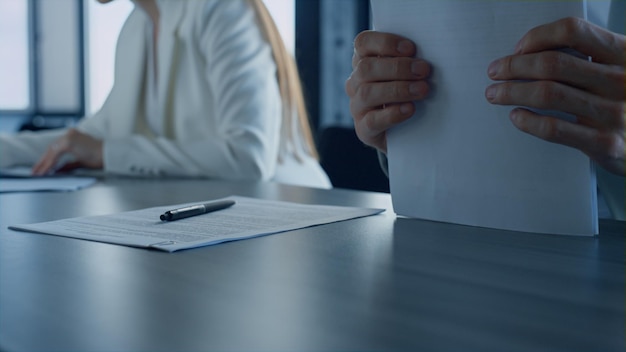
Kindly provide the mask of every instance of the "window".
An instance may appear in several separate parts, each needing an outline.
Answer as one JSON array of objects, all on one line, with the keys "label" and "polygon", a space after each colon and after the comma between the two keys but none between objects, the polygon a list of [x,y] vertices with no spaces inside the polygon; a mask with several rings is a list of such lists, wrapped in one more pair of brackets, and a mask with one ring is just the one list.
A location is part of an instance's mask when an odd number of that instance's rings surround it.
[{"label": "window", "polygon": [[29,43],[28,13],[29,9],[28,0],[0,0],[0,42],[3,48],[0,52],[0,110],[19,111],[29,110],[31,108],[30,91],[30,86],[31,78],[29,70],[30,54]]},{"label": "window", "polygon": [[45,117],[52,116],[72,119],[80,116],[84,113],[83,92],[82,19],[82,0],[58,0],[52,1],[30,0],[0,0],[0,41],[4,50],[0,50],[0,113],[4,116],[29,117],[41,116]]},{"label": "window", "polygon": [[[115,1],[104,5],[92,0],[0,0],[0,42],[5,50],[0,50],[0,113],[19,113],[26,116],[69,116],[80,117],[94,113],[102,106],[113,84],[114,61],[116,41],[123,24],[134,6],[131,1]],[[295,45],[295,0],[264,0],[278,27],[289,50],[293,53]]]},{"label": "window", "polygon": [[288,50],[293,54],[295,51],[295,0],[264,0],[265,4],[272,16],[275,22]]},{"label": "window", "polygon": [[83,34],[82,28],[83,20],[82,11],[84,2],[80,0],[39,0],[34,1],[36,37],[35,48],[36,52],[35,79],[35,114],[44,116],[48,115],[81,117],[84,112],[84,83]]},{"label": "window", "polygon": [[87,77],[87,115],[92,114],[99,110],[107,96],[113,84],[115,47],[119,33],[124,22],[133,8],[133,4],[129,1],[115,1],[108,4],[104,5],[92,0],[88,2],[87,11],[87,68],[88,72]]}]

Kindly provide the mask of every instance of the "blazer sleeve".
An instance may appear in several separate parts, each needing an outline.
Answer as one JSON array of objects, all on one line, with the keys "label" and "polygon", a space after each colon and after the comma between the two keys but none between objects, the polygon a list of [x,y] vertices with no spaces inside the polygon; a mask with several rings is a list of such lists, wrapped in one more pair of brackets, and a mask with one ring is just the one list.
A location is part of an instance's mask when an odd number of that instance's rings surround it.
[{"label": "blazer sleeve", "polygon": [[57,129],[51,130],[33,132],[27,131],[15,134],[0,134],[0,167],[27,166],[32,166],[41,158],[49,145],[66,131],[66,129]]},{"label": "blazer sleeve", "polygon": [[[276,69],[271,50],[258,27],[254,11],[247,1],[231,1],[211,0],[189,3],[187,11],[197,13],[192,17],[196,42],[188,45],[198,45],[203,65],[196,67],[195,77],[201,77],[206,81],[207,92],[189,91],[189,87],[182,83],[173,90],[178,106],[184,97],[179,94],[210,94],[214,103],[207,111],[187,111],[186,115],[193,114],[194,123],[189,120],[183,123],[197,125],[195,135],[185,139],[173,131],[174,136],[152,136],[142,133],[106,140],[104,146],[105,169],[110,172],[127,174],[194,176],[228,179],[270,179],[275,173],[278,153],[281,119],[281,101],[276,78]],[[181,120],[172,120],[171,124],[180,131],[190,127],[181,125]],[[181,23],[182,33],[187,33],[190,23]],[[207,125],[214,126],[215,130],[208,131]],[[186,13],[183,22],[191,19]],[[187,70],[194,69],[189,67],[178,68]],[[204,131],[205,135],[199,136]]]}]

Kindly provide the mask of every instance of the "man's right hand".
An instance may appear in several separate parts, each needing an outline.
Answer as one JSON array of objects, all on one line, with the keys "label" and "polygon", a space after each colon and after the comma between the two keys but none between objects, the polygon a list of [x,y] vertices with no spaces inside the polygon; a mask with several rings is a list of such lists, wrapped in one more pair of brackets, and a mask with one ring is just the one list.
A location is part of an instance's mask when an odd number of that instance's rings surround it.
[{"label": "man's right hand", "polygon": [[415,110],[413,102],[424,99],[429,91],[429,86],[426,80],[430,73],[430,65],[423,60],[415,58],[417,51],[415,44],[407,39],[393,34],[371,31],[363,31],[355,38],[353,59],[352,60],[353,72],[346,82],[346,91],[350,99],[350,107],[357,135],[362,142],[386,153],[387,149],[386,136],[386,130],[410,118]]}]

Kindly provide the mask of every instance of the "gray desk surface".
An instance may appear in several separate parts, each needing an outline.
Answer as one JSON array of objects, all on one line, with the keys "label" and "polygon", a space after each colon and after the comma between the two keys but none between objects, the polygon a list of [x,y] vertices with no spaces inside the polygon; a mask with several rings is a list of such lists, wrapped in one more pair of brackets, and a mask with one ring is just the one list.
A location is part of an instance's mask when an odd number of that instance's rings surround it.
[{"label": "gray desk surface", "polygon": [[392,213],[170,254],[161,252],[58,237],[8,231],[8,224],[36,222],[68,217],[102,214],[220,197],[235,194],[301,202],[391,208],[389,195],[342,190],[327,191],[260,183],[165,180],[107,179],[91,188],[71,193],[0,194],[0,350],[49,351],[133,350],[140,351],[252,350],[537,351],[625,351],[625,223],[602,220],[600,237],[586,238],[516,233],[416,220],[397,219]]}]

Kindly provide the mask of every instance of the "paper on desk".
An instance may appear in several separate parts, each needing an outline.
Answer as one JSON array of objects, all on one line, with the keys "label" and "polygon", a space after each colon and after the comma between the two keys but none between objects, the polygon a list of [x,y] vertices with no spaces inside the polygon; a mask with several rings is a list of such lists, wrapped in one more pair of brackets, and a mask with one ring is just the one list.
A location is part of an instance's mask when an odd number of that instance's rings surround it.
[{"label": "paper on desk", "polygon": [[417,111],[413,118],[389,132],[388,145],[390,183],[395,213],[406,216],[471,225],[533,232],[588,235],[598,234],[595,176],[589,159],[579,151],[540,140],[517,130],[507,118],[512,107],[492,106],[485,100],[484,91],[491,82],[486,73],[489,63],[497,58],[512,54],[516,43],[530,28],[567,16],[585,17],[584,1],[416,0],[372,0],[373,23],[376,30],[401,34],[417,43],[420,56],[433,64],[432,93],[426,101],[416,103]]},{"label": "paper on desk", "polygon": [[288,202],[264,200],[237,196],[225,198],[235,200],[236,204],[230,208],[210,213],[170,222],[161,222],[158,217],[168,210],[179,208],[193,203],[158,207],[109,215],[74,218],[26,225],[9,226],[10,229],[132,246],[158,249],[169,252],[255,237],[377,214],[385,209],[376,209],[318,205],[308,205]]},{"label": "paper on desk", "polygon": [[50,191],[75,191],[90,186],[96,182],[96,179],[92,177],[81,177],[57,175],[40,177],[33,177],[31,168],[20,168],[4,168],[0,169],[0,193],[19,192]]}]

